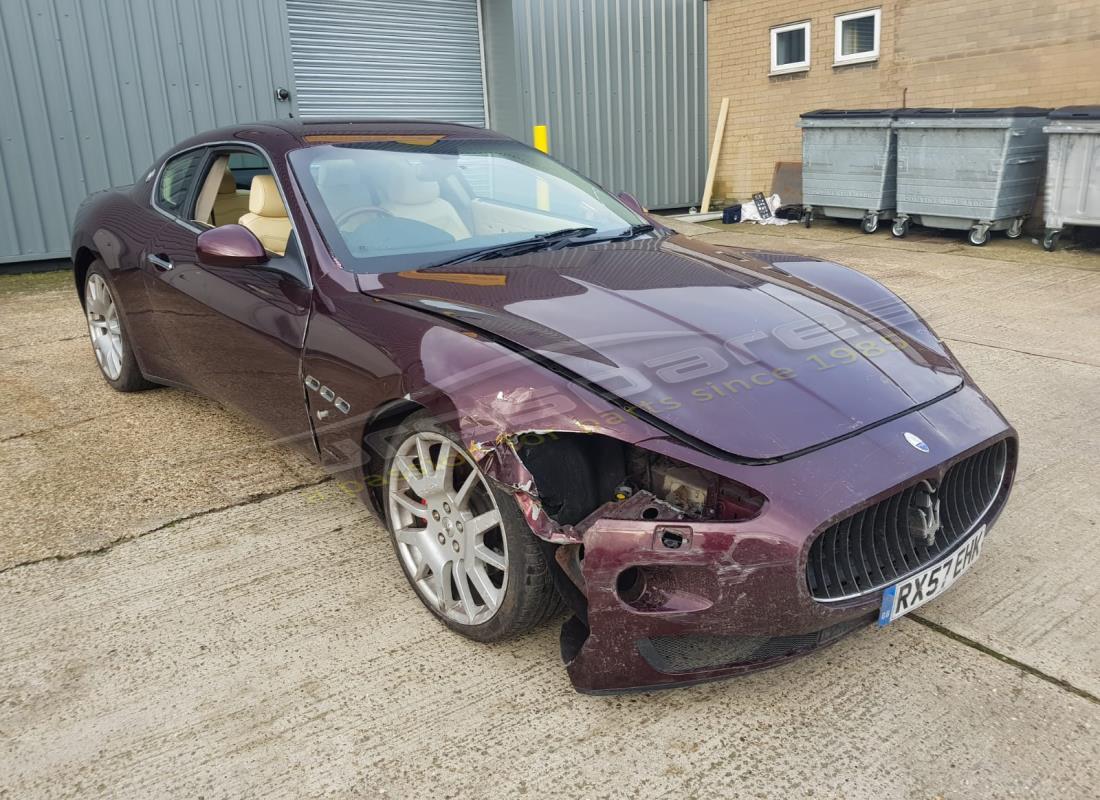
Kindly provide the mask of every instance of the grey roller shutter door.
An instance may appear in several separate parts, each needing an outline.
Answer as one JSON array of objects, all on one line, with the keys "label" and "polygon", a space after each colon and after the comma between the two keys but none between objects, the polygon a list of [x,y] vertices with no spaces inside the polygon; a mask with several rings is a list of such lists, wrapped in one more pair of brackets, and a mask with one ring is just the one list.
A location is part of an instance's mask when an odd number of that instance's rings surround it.
[{"label": "grey roller shutter door", "polygon": [[357,117],[430,119],[484,126],[486,122],[481,46],[477,0],[287,0],[298,109],[301,117]]}]

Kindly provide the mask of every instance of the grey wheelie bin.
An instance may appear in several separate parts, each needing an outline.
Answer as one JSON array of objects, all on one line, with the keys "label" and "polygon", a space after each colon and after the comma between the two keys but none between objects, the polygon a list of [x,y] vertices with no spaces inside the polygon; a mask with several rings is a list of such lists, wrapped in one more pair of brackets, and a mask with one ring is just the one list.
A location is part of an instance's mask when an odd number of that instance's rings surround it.
[{"label": "grey wheelie bin", "polygon": [[1100,106],[1069,106],[1051,111],[1048,124],[1043,130],[1048,134],[1048,159],[1044,211],[1045,233],[1042,246],[1049,251],[1055,250],[1060,234],[1066,225],[1100,226]]},{"label": "grey wheelie bin", "polygon": [[911,222],[934,228],[969,230],[969,242],[974,245],[986,244],[991,230],[1005,230],[1010,238],[1020,237],[1024,221],[1034,204],[1046,153],[1046,135],[1043,131],[1049,109],[1017,107],[1013,108],[966,109],[915,108],[899,110],[894,125],[897,132],[897,201],[892,234],[904,237]]},{"label": "grey wheelie bin", "polygon": [[802,113],[799,124],[803,139],[803,164],[802,171],[803,205],[802,223],[809,227],[816,213],[835,218],[861,219],[864,233],[874,233],[880,220],[892,218],[895,205],[895,138],[892,126],[895,109],[822,110]]}]

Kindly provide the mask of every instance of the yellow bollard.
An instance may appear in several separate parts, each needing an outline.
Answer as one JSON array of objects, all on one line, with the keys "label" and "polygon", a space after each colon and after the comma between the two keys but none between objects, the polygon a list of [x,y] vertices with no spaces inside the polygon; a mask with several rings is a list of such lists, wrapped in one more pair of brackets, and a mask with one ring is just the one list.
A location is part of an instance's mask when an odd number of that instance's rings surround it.
[{"label": "yellow bollard", "polygon": [[535,125],[533,128],[533,146],[537,149],[544,153],[549,153],[548,144],[548,130],[546,125]]},{"label": "yellow bollard", "polygon": [[[536,178],[537,208],[543,211],[549,211],[550,205],[549,186],[543,178]],[[548,154],[548,130],[546,125],[535,125],[533,128],[533,146],[540,151]]]}]

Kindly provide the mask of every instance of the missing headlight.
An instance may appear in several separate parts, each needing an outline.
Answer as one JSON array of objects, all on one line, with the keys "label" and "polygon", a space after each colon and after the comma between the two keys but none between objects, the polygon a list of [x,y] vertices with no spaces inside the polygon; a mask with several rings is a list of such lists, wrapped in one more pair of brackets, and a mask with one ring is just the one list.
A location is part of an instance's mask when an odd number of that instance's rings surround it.
[{"label": "missing headlight", "polygon": [[629,457],[630,483],[638,489],[645,490],[683,512],[686,517],[724,521],[742,521],[754,518],[759,514],[765,501],[763,495],[736,482],[663,456],[633,448]]},{"label": "missing headlight", "polygon": [[558,524],[580,526],[602,515],[618,516],[617,511],[630,509],[631,518],[658,521],[689,519],[724,521],[743,521],[756,517],[764,506],[765,496],[738,483],[682,462],[606,437],[594,434],[552,433],[553,434],[517,436],[516,452],[533,477],[542,508]]}]

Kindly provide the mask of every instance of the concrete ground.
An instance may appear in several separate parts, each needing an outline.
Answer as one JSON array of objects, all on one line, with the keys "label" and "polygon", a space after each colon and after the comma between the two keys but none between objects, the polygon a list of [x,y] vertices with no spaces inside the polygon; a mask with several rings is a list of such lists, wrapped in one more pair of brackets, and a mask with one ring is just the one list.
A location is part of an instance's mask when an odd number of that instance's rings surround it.
[{"label": "concrete ground", "polygon": [[1023,450],[1015,494],[974,570],[947,595],[886,629],[864,631],[825,651],[771,672],[690,689],[607,698],[574,694],[558,658],[556,624],[516,641],[484,647],[449,634],[424,611],[405,584],[381,527],[297,454],[269,445],[254,425],[200,398],[169,389],[128,396],[113,393],[98,376],[67,274],[0,277],[0,475],[0,798],[203,796],[621,796],[882,798],[1096,797],[1100,772],[1100,424],[1100,254],[1079,252],[1044,253],[1031,243],[997,240],[981,250],[944,237],[864,236],[853,226],[815,222],[815,227],[679,226],[714,243],[772,248],[830,258],[866,271],[903,295],[930,321],[1021,433]]}]

